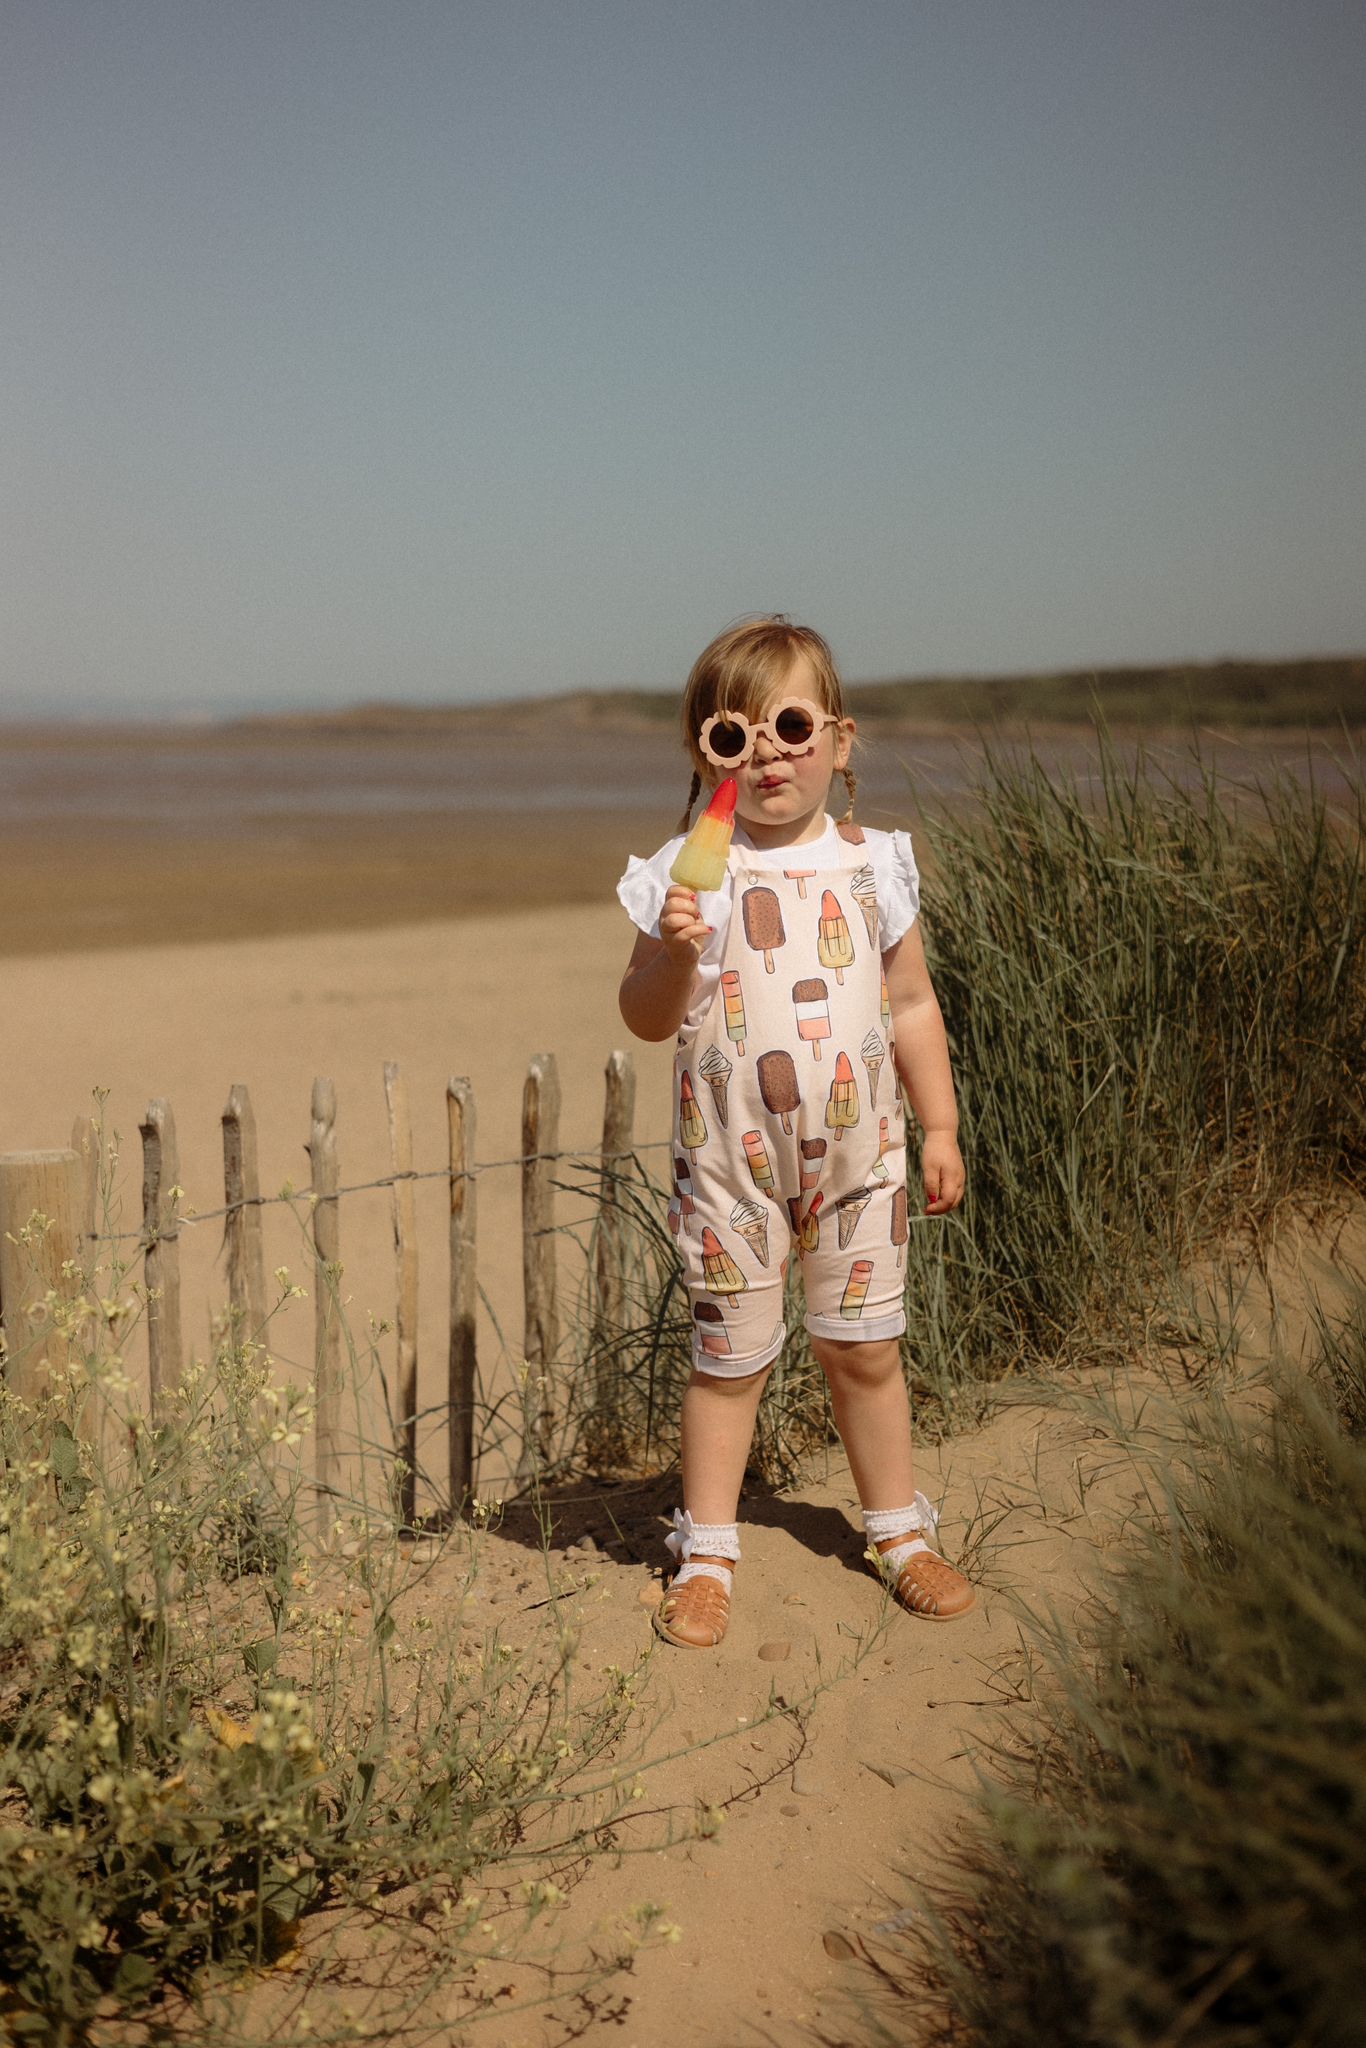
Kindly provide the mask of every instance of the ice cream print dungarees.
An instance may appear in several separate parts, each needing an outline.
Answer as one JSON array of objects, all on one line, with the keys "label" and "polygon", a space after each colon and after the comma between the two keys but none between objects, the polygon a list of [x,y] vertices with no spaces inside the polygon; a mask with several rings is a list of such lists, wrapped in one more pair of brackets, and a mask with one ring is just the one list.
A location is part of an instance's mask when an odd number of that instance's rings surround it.
[{"label": "ice cream print dungarees", "polygon": [[[904,1329],[904,1259],[908,1230],[904,1120],[893,1055],[874,875],[857,826],[840,825],[846,860],[837,868],[802,869],[799,846],[765,854],[732,846],[729,861],[734,897],[719,987],[696,1032],[680,1034],[674,1062],[674,1193],[669,1210],[691,1303],[695,1364],[710,1374],[739,1377],[755,1372],[776,1357],[784,1339],[783,1283],[794,1244],[801,1260],[810,1333],[849,1342],[894,1337]],[[760,865],[767,857],[790,862],[780,868]]]}]

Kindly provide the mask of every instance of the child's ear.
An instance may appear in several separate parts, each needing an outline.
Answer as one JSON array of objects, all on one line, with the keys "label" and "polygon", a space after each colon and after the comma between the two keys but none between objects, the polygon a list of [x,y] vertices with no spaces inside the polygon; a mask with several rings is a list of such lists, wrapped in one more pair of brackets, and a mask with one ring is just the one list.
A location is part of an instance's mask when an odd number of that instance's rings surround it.
[{"label": "child's ear", "polygon": [[853,739],[857,729],[855,720],[850,717],[845,717],[835,731],[834,768],[841,772],[847,765],[851,755]]}]

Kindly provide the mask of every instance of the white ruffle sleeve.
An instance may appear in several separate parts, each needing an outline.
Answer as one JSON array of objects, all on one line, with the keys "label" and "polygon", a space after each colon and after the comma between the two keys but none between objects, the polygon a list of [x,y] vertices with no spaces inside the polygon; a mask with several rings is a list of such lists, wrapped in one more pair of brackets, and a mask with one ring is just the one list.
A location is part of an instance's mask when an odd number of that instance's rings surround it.
[{"label": "white ruffle sleeve", "polygon": [[881,922],[881,948],[886,951],[905,935],[917,918],[920,910],[920,881],[909,834],[902,829],[888,833],[869,834],[874,863]]}]

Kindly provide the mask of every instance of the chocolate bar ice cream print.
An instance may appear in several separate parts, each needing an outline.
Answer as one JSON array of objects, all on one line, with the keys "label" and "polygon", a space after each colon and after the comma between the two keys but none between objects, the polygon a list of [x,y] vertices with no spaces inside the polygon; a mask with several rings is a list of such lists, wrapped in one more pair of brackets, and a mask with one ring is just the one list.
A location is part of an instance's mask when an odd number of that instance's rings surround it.
[{"label": "chocolate bar ice cream print", "polygon": [[799,1108],[801,1101],[794,1062],[786,1051],[774,1050],[758,1056],[757,1073],[761,1096],[765,1107],[771,1114],[780,1116],[785,1134],[792,1136],[791,1114]]},{"label": "chocolate bar ice cream print", "polygon": [[830,1037],[831,1031],[828,986],[820,977],[797,981],[791,988],[799,1040],[812,1046],[813,1057],[819,1062],[821,1041]]},{"label": "chocolate bar ice cream print", "polygon": [[766,971],[771,974],[775,971],[773,951],[787,943],[778,897],[772,889],[756,885],[746,889],[742,896],[742,913],[745,938],[751,949],[763,953]]},{"label": "chocolate bar ice cream print", "polygon": [[715,1302],[701,1301],[694,1304],[693,1315],[698,1327],[697,1335],[701,1349],[707,1355],[720,1357],[731,1356],[732,1348],[725,1328],[724,1319],[719,1306]]},{"label": "chocolate bar ice cream print", "polygon": [[898,1268],[903,1264],[904,1248],[908,1239],[908,1203],[906,1187],[900,1186],[893,1190],[891,1217],[890,1240],[896,1251],[896,1261]]}]

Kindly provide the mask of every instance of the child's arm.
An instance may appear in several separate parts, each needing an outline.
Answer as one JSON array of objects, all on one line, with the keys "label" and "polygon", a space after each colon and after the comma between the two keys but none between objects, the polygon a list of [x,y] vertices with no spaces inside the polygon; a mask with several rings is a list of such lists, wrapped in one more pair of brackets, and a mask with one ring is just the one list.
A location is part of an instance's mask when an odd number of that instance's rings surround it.
[{"label": "child's arm", "polygon": [[957,1108],[945,1030],[926,962],[918,921],[883,956],[895,1047],[895,1063],[922,1131],[922,1165],[928,1208],[944,1214],[961,1203],[966,1175],[957,1142]]},{"label": "child's arm", "polygon": [[619,1006],[623,1019],[634,1036],[656,1043],[675,1036],[687,1012],[697,964],[710,929],[700,918],[695,893],[674,884],[667,890],[660,916],[660,940],[640,932],[620,987]]}]

